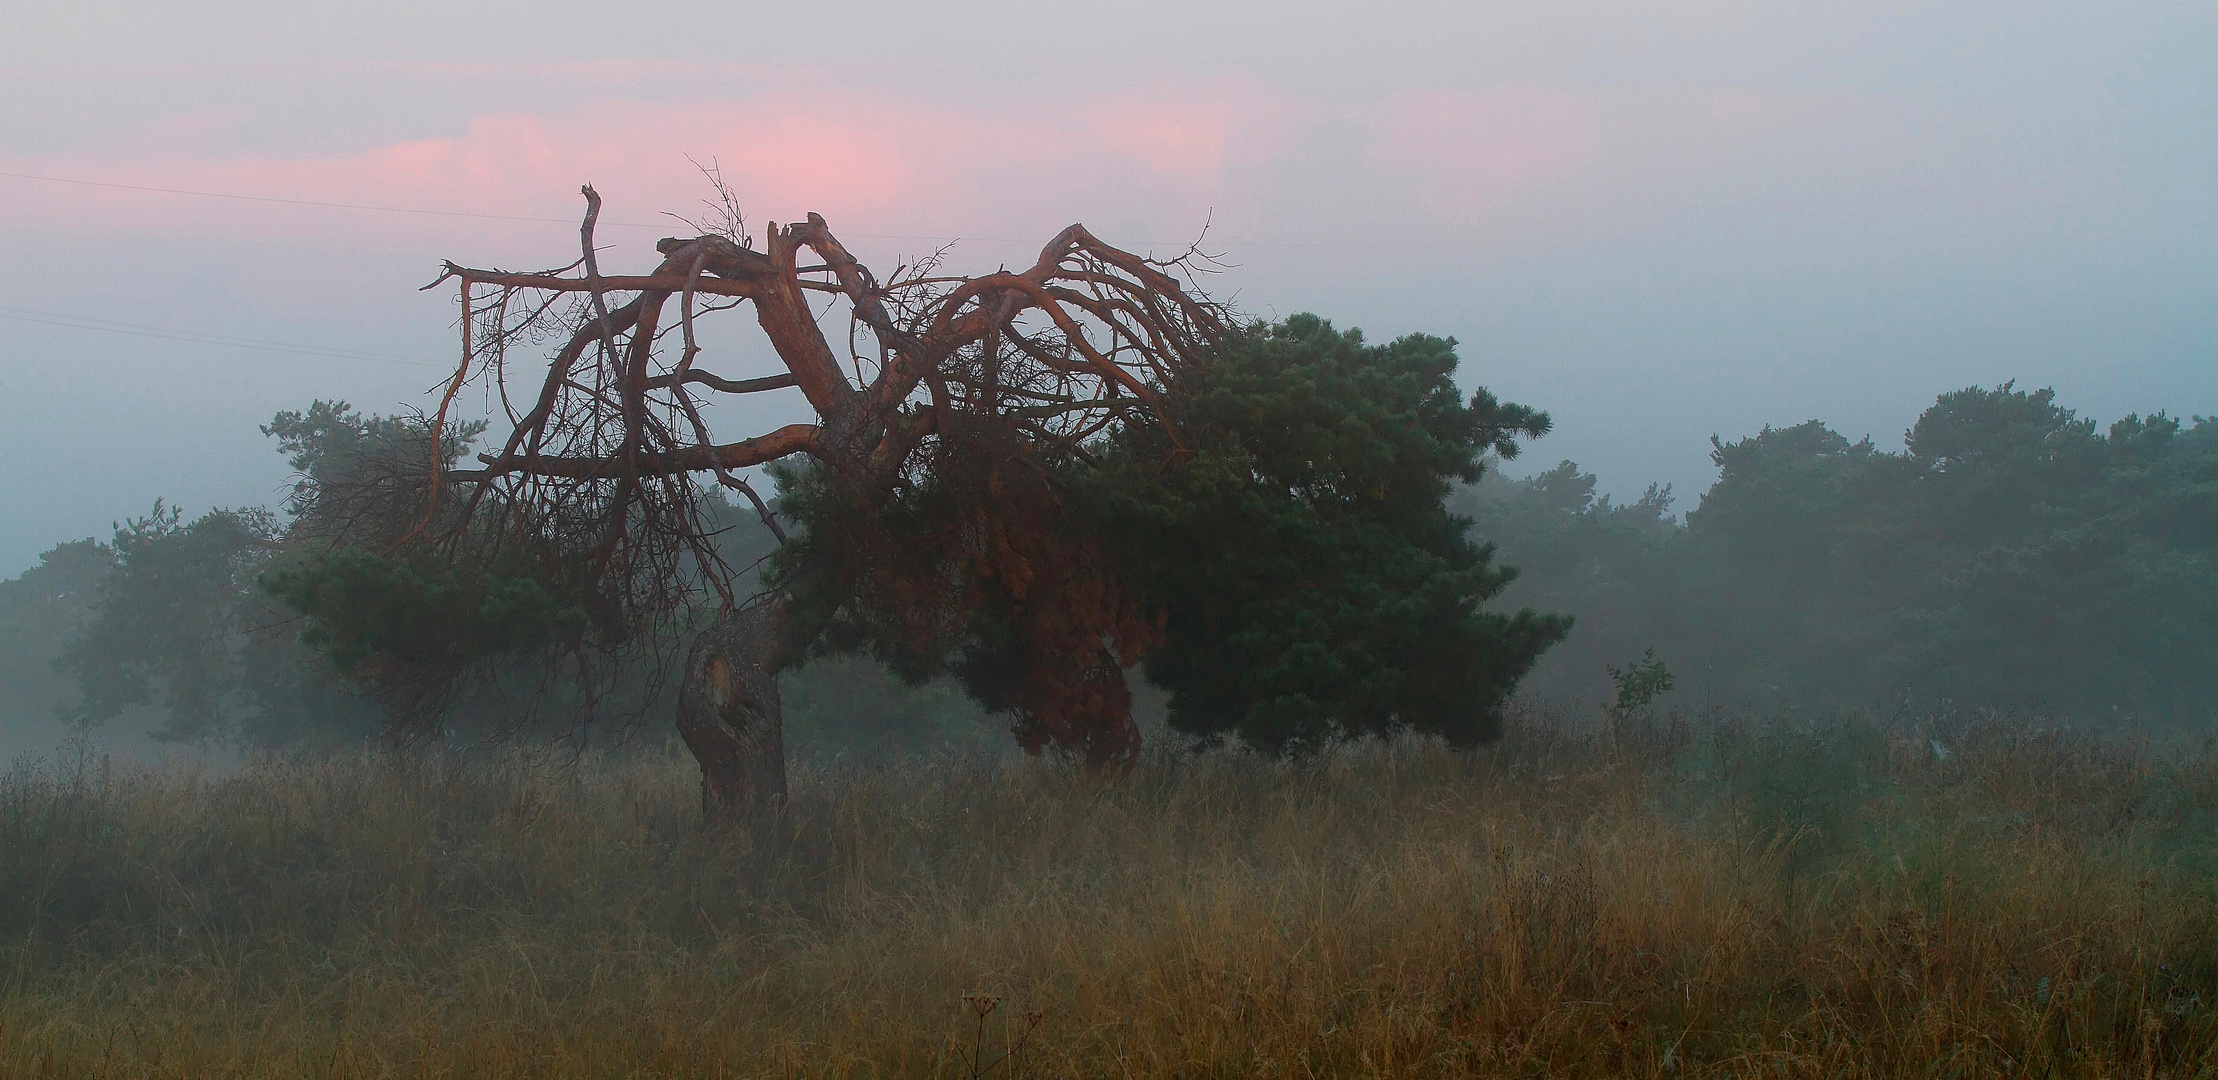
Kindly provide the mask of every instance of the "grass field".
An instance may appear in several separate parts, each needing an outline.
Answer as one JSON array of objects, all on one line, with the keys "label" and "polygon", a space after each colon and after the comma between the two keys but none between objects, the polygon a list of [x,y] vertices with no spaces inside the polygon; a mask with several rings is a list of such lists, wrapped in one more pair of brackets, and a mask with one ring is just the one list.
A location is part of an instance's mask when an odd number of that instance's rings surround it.
[{"label": "grass field", "polygon": [[0,784],[0,1076],[78,1077],[1187,1076],[2185,1076],[2218,1073],[2218,750],[2157,750],[1993,722],[1661,723],[1603,733],[1524,714],[1500,745],[1466,755],[1419,743],[1353,747],[1309,763],[1155,754],[1129,782],[1085,785],[1038,761],[966,757],[797,770],[790,811],[754,835],[703,832],[690,761],[663,750],[579,760],[271,759],[220,775],[113,767],[81,758],[20,766]]}]

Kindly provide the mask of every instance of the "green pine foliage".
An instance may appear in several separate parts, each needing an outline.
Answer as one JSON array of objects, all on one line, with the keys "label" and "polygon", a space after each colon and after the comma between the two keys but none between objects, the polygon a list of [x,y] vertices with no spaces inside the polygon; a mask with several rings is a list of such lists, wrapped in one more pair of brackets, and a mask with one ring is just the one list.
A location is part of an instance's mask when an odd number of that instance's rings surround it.
[{"label": "green pine foliage", "polygon": [[1163,618],[1165,640],[1146,657],[1146,677],[1168,691],[1172,727],[1203,740],[1230,738],[1270,751],[1313,747],[1334,739],[1410,729],[1470,745],[1495,735],[1502,702],[1543,651],[1565,635],[1570,620],[1523,610],[1508,615],[1485,606],[1514,577],[1443,503],[1455,483],[1479,479],[1484,454],[1515,455],[1519,440],[1547,432],[1547,416],[1479,392],[1464,400],[1452,379],[1458,363],[1453,340],[1415,334],[1376,347],[1314,315],[1298,315],[1280,324],[1253,328],[1224,350],[1182,403],[1182,453],[1160,428],[1132,428],[1091,481],[1095,522]]},{"label": "green pine foliage", "polygon": [[341,671],[354,672],[372,664],[432,668],[467,665],[497,656],[550,646],[581,633],[587,621],[583,609],[544,582],[527,575],[465,574],[453,564],[421,557],[394,556],[355,548],[340,548],[265,574],[262,586],[307,618],[301,642],[329,657]]},{"label": "green pine foliage", "polygon": [[1549,428],[1545,414],[1456,388],[1454,341],[1415,334],[1378,347],[1311,314],[1244,329],[1217,350],[1208,369],[1177,389],[1170,427],[1134,414],[1117,434],[1068,455],[1018,453],[988,431],[942,431],[933,467],[892,492],[845,493],[818,469],[781,472],[780,509],[802,527],[776,560],[775,584],[795,600],[804,643],[819,656],[869,653],[916,685],[945,672],[989,710],[1021,710],[1039,672],[1043,604],[1101,631],[1084,647],[1144,659],[1145,678],[1167,692],[1170,725],[1200,742],[1231,741],[1277,753],[1307,750],[1341,738],[1415,730],[1467,746],[1493,737],[1504,700],[1537,657],[1567,631],[1568,619],[1487,606],[1513,577],[1444,505],[1455,485],[1479,478],[1486,455],[1509,456]]}]

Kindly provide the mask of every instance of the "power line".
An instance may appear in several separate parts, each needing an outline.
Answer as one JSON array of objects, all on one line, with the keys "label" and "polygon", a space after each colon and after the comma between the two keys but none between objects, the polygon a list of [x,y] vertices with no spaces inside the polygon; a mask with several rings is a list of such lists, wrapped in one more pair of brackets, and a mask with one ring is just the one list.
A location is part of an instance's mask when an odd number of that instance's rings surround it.
[{"label": "power line", "polygon": [[107,320],[0,306],[0,318],[72,329],[307,356],[326,359],[353,360],[416,366],[442,367],[446,365],[422,359],[253,339],[175,331]]}]

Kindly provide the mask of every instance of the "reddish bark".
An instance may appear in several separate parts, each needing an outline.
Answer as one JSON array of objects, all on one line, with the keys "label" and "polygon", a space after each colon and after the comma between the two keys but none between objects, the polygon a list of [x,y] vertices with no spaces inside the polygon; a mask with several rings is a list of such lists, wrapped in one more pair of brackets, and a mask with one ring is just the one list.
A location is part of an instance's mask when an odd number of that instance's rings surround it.
[{"label": "reddish bark", "polygon": [[[1203,261],[1194,251],[1160,262],[1114,248],[1074,224],[1052,239],[1029,268],[970,277],[939,274],[937,257],[899,268],[883,283],[845,249],[821,217],[768,229],[757,252],[735,218],[728,234],[665,239],[655,247],[663,260],[646,274],[601,276],[592,235],[601,200],[589,187],[580,261],[557,271],[518,273],[448,264],[440,280],[460,279],[464,356],[446,395],[479,378],[506,401],[507,348],[555,334],[560,341],[534,399],[479,468],[448,471],[442,479],[469,494],[439,543],[547,551],[586,570],[609,611],[644,634],[672,626],[706,597],[729,614],[693,646],[681,678],[680,730],[703,764],[705,805],[714,815],[758,809],[782,796],[784,780],[775,679],[782,644],[767,641],[779,607],[744,607],[734,588],[741,574],[718,559],[691,474],[702,473],[751,500],[782,538],[780,525],[737,469],[805,453],[853,492],[892,492],[913,470],[945,465],[950,431],[993,430],[995,451],[1020,459],[1046,449],[1083,456],[1082,445],[1142,410],[1175,432],[1167,406],[1224,331],[1224,312],[1178,280]],[[1139,751],[1122,670],[1152,644],[1156,630],[1121,597],[1086,540],[1059,534],[1057,505],[1035,478],[1015,483],[1025,496],[980,498],[973,525],[923,557],[967,560],[1015,605],[1025,667],[1018,735],[1028,749],[1062,751],[1094,771],[1121,772]],[[747,303],[785,370],[742,379],[698,369],[697,296],[712,311]],[[766,392],[798,388],[816,420],[739,441],[714,442],[697,394]],[[844,309],[849,321],[847,356],[836,353],[810,300]],[[675,296],[684,349],[672,359],[657,336]],[[886,596],[918,598],[916,583],[886,581]]]}]

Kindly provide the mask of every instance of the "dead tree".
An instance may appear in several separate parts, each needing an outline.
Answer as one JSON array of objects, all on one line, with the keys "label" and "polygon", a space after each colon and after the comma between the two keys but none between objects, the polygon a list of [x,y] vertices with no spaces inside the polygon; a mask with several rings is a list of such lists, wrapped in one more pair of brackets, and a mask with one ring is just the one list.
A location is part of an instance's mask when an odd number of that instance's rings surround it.
[{"label": "dead tree", "polygon": [[[747,500],[782,542],[779,517],[739,471],[794,458],[834,485],[865,529],[880,498],[985,451],[981,486],[962,523],[920,556],[880,537],[880,554],[845,570],[863,584],[913,555],[920,566],[959,561],[1000,582],[1018,610],[1014,626],[1027,667],[1009,702],[1027,748],[1060,750],[1094,770],[1122,770],[1139,750],[1122,673],[1150,643],[1148,620],[1105,590],[1083,537],[1055,534],[1052,484],[1026,463],[1043,455],[1086,461],[1088,444],[1139,414],[1176,435],[1174,402],[1225,332],[1227,316],[1194,285],[1199,255],[1156,261],[1107,245],[1077,224],[1051,238],[1031,266],[970,277],[943,273],[939,255],[899,267],[883,282],[849,253],[820,216],[766,229],[759,251],[734,213],[721,231],[658,242],[659,263],[641,275],[606,274],[594,249],[600,197],[588,186],[579,261],[553,271],[513,272],[448,264],[437,282],[459,282],[462,353],[432,429],[440,430],[463,387],[482,382],[502,403],[508,430],[467,469],[448,469],[434,482],[422,540],[438,550],[534,560],[590,585],[599,625],[641,635],[670,634],[706,604],[723,613],[690,647],[679,682],[679,729],[702,765],[704,805],[712,816],[748,812],[784,794],[782,730],[774,678],[807,644],[788,596],[739,594],[740,573],[720,559],[702,500],[709,479]],[[705,364],[697,323],[748,306],[784,370],[746,374]],[[814,419],[734,440],[719,440],[703,406],[721,396],[797,391]],[[922,614],[917,582],[879,581],[864,600],[890,621],[945,619],[945,611]],[[510,349],[554,345],[535,397],[509,398]],[[845,315],[844,347],[823,331]]]}]

